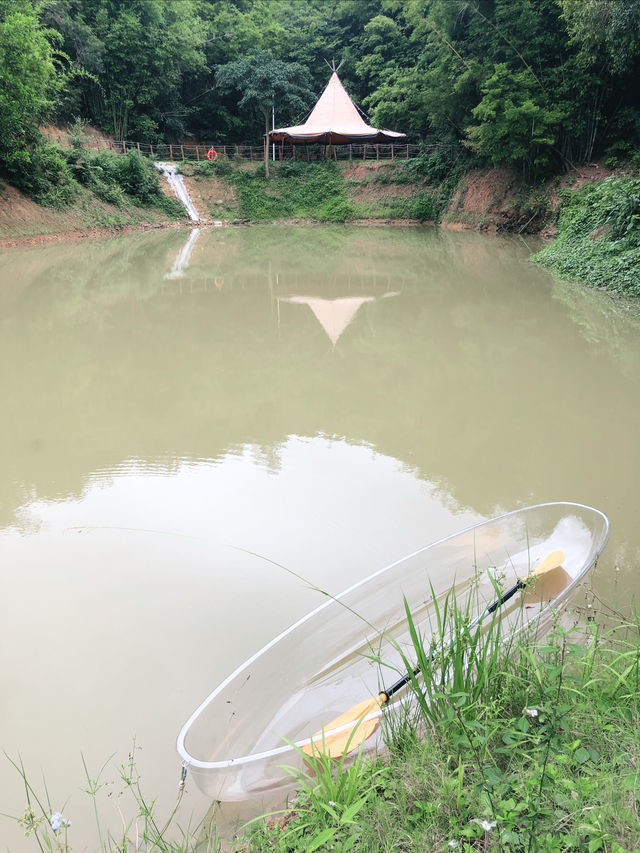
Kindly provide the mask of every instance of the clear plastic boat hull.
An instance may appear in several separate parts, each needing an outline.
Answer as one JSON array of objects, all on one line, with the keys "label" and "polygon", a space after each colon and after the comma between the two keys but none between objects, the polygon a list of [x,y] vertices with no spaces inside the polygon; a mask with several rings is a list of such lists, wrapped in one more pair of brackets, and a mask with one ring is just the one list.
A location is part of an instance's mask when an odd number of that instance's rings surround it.
[{"label": "clear plastic boat hull", "polygon": [[[453,587],[458,601],[472,601],[477,616],[496,599],[496,583],[504,591],[531,574],[548,554],[561,549],[566,556],[554,583],[547,583],[535,604],[524,607],[521,593],[500,607],[505,636],[533,626],[541,633],[549,627],[595,564],[609,537],[609,520],[598,510],[575,503],[549,503],[521,509],[471,527],[419,550],[354,585],[335,598],[327,600],[264,647],[228,677],[199,706],[180,731],[176,747],[200,789],[216,801],[242,801],[292,787],[292,777],[283,767],[301,765],[300,753],[292,745],[304,746],[312,735],[355,704],[377,694],[404,671],[396,644],[410,650],[403,600],[407,600],[420,631],[429,637],[434,595],[442,599]],[[365,749],[374,749],[380,744],[380,729],[365,742]],[[371,660],[372,655],[385,662],[383,667]],[[384,713],[393,713],[393,701]]]}]

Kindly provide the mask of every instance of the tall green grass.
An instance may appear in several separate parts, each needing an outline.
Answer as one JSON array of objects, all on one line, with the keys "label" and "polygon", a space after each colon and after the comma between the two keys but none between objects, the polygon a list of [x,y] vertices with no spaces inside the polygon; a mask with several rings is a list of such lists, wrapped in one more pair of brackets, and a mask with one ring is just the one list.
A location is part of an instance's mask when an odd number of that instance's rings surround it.
[{"label": "tall green grass", "polygon": [[[330,813],[321,797],[331,765],[299,779],[301,791],[286,816],[247,827],[246,851],[300,853],[322,836],[327,842],[326,850],[389,851],[517,851],[630,853],[640,847],[640,663],[639,619],[619,621],[609,630],[556,627],[543,644],[526,635],[505,643],[499,616],[474,632],[468,611],[449,596],[437,612],[435,636],[426,641],[408,616],[414,649],[404,657],[411,694],[400,716],[385,721],[386,755],[370,761],[358,757],[352,767],[348,802],[333,797]],[[355,826],[340,819],[354,803],[358,817]],[[340,761],[332,767],[337,778],[346,771]]]}]

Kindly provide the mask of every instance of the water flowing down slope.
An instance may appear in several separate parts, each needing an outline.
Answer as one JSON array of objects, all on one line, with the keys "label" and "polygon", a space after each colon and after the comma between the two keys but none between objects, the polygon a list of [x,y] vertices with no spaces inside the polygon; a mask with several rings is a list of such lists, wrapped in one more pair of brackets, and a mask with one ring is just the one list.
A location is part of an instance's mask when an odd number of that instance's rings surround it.
[{"label": "water flowing down slope", "polygon": [[182,175],[178,173],[176,164],[165,162],[155,162],[154,164],[164,175],[178,200],[183,204],[191,220],[196,221],[200,221],[200,217],[190,197],[184,182]]}]

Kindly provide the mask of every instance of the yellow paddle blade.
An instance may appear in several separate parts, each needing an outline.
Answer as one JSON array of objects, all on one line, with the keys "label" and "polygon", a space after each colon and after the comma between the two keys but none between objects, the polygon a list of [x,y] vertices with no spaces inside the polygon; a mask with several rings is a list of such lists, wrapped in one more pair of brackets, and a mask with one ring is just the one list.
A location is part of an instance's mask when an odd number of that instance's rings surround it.
[{"label": "yellow paddle blade", "polygon": [[350,752],[358,748],[378,727],[380,723],[380,717],[368,720],[363,720],[368,714],[377,710],[387,701],[387,697],[382,693],[376,697],[372,697],[359,703],[333,720],[313,735],[311,742],[301,748],[305,753],[311,756],[315,754],[325,755],[334,758],[340,758],[346,751]]},{"label": "yellow paddle blade", "polygon": [[549,554],[536,568],[527,579],[527,586],[524,597],[525,603],[529,605],[536,603],[542,604],[551,601],[559,595],[571,582],[571,578],[562,566],[566,556],[562,550],[558,550]]},{"label": "yellow paddle blade", "polygon": [[556,568],[561,567],[566,557],[565,552],[561,550],[557,550],[547,555],[533,571],[529,577],[537,577]]}]

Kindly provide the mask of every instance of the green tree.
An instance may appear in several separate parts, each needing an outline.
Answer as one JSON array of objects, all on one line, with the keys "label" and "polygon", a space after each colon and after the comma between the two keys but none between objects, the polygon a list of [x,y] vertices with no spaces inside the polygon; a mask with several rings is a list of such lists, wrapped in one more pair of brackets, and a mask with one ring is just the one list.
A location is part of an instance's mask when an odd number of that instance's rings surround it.
[{"label": "green tree", "polygon": [[28,169],[31,161],[31,151],[40,139],[38,128],[51,109],[63,79],[62,71],[56,63],[56,49],[57,33],[41,27],[32,0],[0,0],[0,169],[9,176],[18,177],[21,170]]},{"label": "green tree", "polygon": [[517,163],[521,165],[524,177],[531,177],[541,167],[548,167],[556,141],[561,117],[558,107],[548,105],[546,94],[526,70],[513,74],[503,62],[495,66],[494,74],[482,85],[483,98],[473,110],[471,115],[481,123],[467,127],[468,143],[473,150],[490,158],[495,166],[507,166]]},{"label": "green tree", "polygon": [[239,109],[259,114],[264,120],[265,133],[264,154],[266,176],[269,176],[267,140],[272,109],[277,102],[279,116],[293,116],[307,110],[312,102],[314,95],[310,87],[310,79],[307,69],[296,63],[289,63],[277,60],[267,51],[262,51],[255,54],[221,66],[216,71],[216,82],[222,89],[239,91],[243,94],[238,104]]}]

